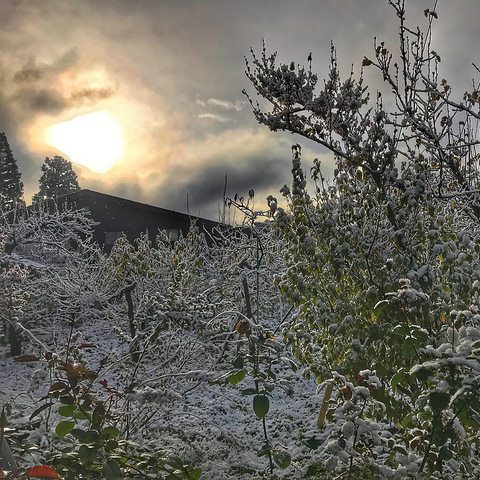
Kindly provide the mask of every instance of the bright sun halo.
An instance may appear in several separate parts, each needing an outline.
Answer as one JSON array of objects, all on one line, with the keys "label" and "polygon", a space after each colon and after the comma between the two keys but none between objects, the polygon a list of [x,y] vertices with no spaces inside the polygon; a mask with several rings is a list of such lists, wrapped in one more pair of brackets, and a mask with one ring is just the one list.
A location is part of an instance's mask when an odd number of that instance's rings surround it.
[{"label": "bright sun halo", "polygon": [[119,159],[123,152],[124,143],[120,126],[113,116],[104,111],[77,116],[71,120],[58,123],[50,127],[47,133],[47,143],[66,154],[72,162],[82,165],[97,173],[106,173]]}]

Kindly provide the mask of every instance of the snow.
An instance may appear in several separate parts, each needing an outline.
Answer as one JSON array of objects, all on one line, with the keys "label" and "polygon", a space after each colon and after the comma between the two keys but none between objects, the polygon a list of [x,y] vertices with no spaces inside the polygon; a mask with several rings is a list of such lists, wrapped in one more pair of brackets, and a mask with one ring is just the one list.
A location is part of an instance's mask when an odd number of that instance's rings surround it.
[{"label": "snow", "polygon": [[[258,457],[256,453],[264,443],[261,421],[257,419],[252,410],[252,397],[241,392],[253,386],[253,381],[247,378],[237,385],[222,385],[210,383],[211,375],[204,378],[203,370],[196,369],[185,365],[187,385],[199,384],[185,395],[174,394],[171,389],[157,390],[147,387],[135,390],[130,396],[137,408],[158,409],[151,421],[133,438],[140,444],[154,448],[163,445],[202,469],[204,478],[214,480],[259,478],[266,473],[268,465],[266,457]],[[317,451],[309,448],[305,442],[321,435],[315,423],[321,403],[321,396],[316,393],[317,386],[313,380],[307,380],[285,367],[281,373],[282,379],[290,385],[291,396],[280,388],[273,391],[270,400],[271,408],[267,418],[267,426],[272,443],[286,449],[292,456],[293,466],[284,471],[277,470],[278,478],[301,478],[303,469],[317,456]],[[7,355],[7,348],[2,346],[0,350],[0,406],[8,402],[11,407],[10,419],[14,425],[24,426],[28,424],[28,417],[39,404],[41,397],[45,395],[49,382],[48,368],[45,362],[17,362]],[[123,339],[117,336],[109,324],[96,321],[85,321],[78,329],[77,342],[96,346],[82,351],[82,360],[91,370],[96,370],[102,358],[112,355],[117,358],[126,352],[126,345]],[[33,329],[34,334],[45,344],[53,350],[56,345],[62,345],[69,335],[69,328],[57,324],[50,332]],[[30,434],[30,441],[42,449],[52,441],[51,432],[46,431],[42,423],[40,428]],[[119,387],[117,373],[114,368],[101,377],[112,387]],[[201,354],[190,359],[191,367],[204,366],[205,360]],[[26,345],[25,352],[41,355],[35,345]],[[150,364],[149,369],[154,372],[157,366]],[[219,365],[218,369],[228,367]]]}]

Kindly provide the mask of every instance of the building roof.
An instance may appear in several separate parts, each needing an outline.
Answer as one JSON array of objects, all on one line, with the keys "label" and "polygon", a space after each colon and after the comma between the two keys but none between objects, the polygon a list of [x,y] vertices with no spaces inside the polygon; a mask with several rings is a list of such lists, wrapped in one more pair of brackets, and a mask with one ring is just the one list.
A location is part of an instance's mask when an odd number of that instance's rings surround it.
[{"label": "building roof", "polygon": [[[159,207],[112,195],[88,189],[83,189],[69,194],[64,197],[74,200],[76,198],[84,200],[94,197],[106,203],[113,204],[120,207],[138,208],[140,210],[161,216],[174,216],[184,221],[189,221],[192,219],[196,219],[205,224],[217,225],[221,222],[211,220],[196,216]],[[61,199],[59,199],[59,203],[61,203]]]}]

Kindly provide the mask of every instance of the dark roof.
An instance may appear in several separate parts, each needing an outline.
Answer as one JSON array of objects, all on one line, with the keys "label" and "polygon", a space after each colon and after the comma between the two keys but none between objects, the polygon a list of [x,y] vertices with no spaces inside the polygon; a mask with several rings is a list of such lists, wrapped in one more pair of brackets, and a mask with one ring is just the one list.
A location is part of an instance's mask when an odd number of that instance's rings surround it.
[{"label": "dark roof", "polygon": [[192,219],[197,219],[203,223],[207,224],[218,225],[220,222],[202,218],[197,216],[171,210],[123,198],[103,193],[88,189],[83,189],[69,194],[63,197],[59,198],[58,203],[61,203],[61,198],[68,198],[73,200],[76,198],[80,198],[97,197],[111,204],[115,204],[119,206],[127,206],[131,208],[137,208],[143,211],[148,211],[153,214],[162,215],[173,215],[186,221]]}]

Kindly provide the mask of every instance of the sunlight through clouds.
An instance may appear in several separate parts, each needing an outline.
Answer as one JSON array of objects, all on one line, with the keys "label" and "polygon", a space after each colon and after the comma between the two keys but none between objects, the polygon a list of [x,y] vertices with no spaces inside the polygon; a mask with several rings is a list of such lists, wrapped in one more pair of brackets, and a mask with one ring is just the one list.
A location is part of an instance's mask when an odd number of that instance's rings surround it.
[{"label": "sunlight through clouds", "polygon": [[49,128],[47,135],[47,143],[67,155],[73,162],[84,166],[97,173],[106,173],[121,157],[124,147],[124,143],[120,126],[113,116],[106,112],[101,111],[75,117],[71,120],[58,123]]}]

